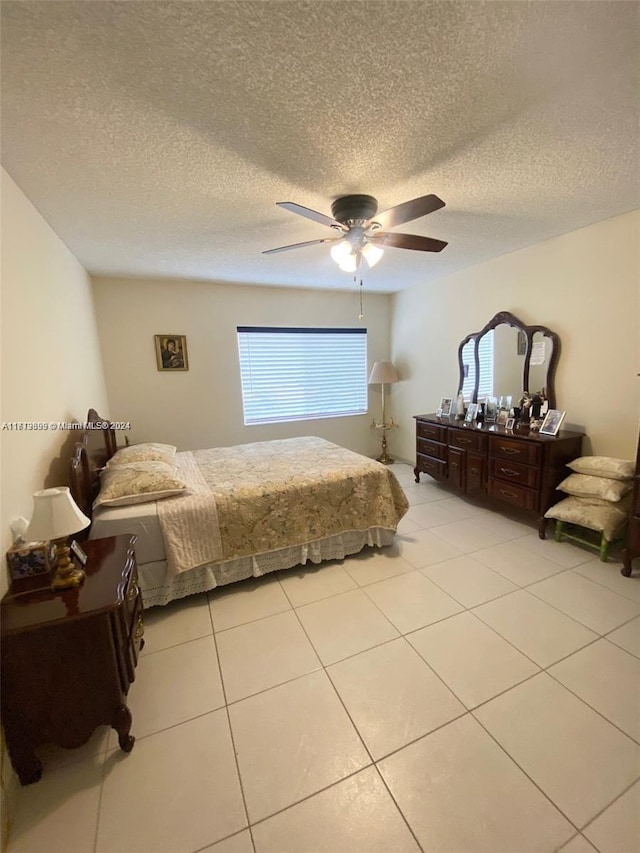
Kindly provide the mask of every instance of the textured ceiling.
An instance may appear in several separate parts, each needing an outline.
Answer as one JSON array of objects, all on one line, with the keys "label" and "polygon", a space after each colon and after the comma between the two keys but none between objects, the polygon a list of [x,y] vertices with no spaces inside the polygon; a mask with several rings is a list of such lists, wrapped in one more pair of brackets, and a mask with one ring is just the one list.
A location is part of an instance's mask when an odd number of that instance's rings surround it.
[{"label": "textured ceiling", "polygon": [[387,293],[423,282],[640,206],[638,59],[640,52],[638,2],[543,2],[330,1],[135,2],[5,0],[2,4],[2,164],[86,268],[97,275],[185,277],[218,281],[328,288],[353,287],[353,277],[339,271],[323,245],[264,257],[262,250],[333,235],[329,229],[274,206],[276,201],[293,201],[330,215],[331,201],[344,193],[372,193],[382,209],[433,192],[446,202],[446,208],[393,230],[445,239],[450,245],[439,255],[389,248],[376,268],[364,274],[366,289]]}]

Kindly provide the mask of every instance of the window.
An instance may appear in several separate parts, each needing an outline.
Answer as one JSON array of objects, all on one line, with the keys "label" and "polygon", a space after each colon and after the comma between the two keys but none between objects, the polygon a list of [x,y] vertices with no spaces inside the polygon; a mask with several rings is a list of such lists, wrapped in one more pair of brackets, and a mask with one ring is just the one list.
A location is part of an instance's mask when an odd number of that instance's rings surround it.
[{"label": "window", "polygon": [[[480,381],[478,389],[478,401],[493,395],[494,375],[494,335],[493,330],[489,330],[480,340],[478,350],[480,369]],[[465,400],[470,401],[474,389],[475,379],[474,354],[475,340],[472,339],[465,344],[462,351],[462,357],[463,365],[468,365],[468,370],[463,382],[462,392]]]},{"label": "window", "polygon": [[237,327],[238,342],[245,425],[366,414],[368,401],[367,386],[367,329],[280,328],[272,327]]}]

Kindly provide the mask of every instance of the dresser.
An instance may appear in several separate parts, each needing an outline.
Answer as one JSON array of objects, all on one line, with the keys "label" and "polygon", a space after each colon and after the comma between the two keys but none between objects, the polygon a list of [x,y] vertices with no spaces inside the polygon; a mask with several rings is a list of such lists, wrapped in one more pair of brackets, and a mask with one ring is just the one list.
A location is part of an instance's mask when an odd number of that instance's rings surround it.
[{"label": "dresser", "polygon": [[640,555],[640,439],[639,439],[637,452],[635,473],[632,496],[631,508],[626,537],[625,546],[622,553],[623,563],[622,574],[627,577],[631,576],[632,566],[632,561]]},{"label": "dresser", "polygon": [[1,712],[10,759],[22,785],[37,782],[43,768],[36,754],[37,747],[47,742],[71,749],[83,745],[99,725],[111,726],[117,731],[121,750],[130,752],[135,740],[130,734],[132,717],[125,701],[134,678],[138,655],[143,643],[143,604],[138,586],[134,545],[136,536],[123,535],[89,541],[82,545],[87,554],[86,577],[81,587],[55,592],[48,590],[12,596],[8,594],[1,600]]},{"label": "dresser", "polygon": [[565,464],[581,455],[583,433],[563,430],[556,436],[548,436],[526,430],[508,431],[494,423],[470,424],[447,418],[439,418],[434,414],[414,415],[416,422],[416,465],[414,470],[416,482],[420,482],[420,474],[424,473],[447,484],[460,493],[475,497],[486,497],[537,515],[540,537],[544,539],[546,526],[545,511],[563,497],[555,488],[569,474]]}]

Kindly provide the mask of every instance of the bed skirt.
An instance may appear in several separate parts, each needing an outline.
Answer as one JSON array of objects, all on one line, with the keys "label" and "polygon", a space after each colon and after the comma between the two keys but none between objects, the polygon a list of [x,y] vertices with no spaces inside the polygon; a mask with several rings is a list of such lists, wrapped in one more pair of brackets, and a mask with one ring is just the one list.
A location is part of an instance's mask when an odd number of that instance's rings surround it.
[{"label": "bed skirt", "polygon": [[176,574],[169,572],[167,560],[138,564],[138,578],[145,608],[167,604],[173,600],[214,589],[218,586],[253,577],[259,577],[274,571],[283,570],[311,562],[315,564],[328,560],[341,559],[348,555],[357,553],[367,546],[384,547],[392,544],[396,531],[378,527],[373,527],[363,531],[350,531],[302,545],[289,547],[275,551],[223,561]]}]

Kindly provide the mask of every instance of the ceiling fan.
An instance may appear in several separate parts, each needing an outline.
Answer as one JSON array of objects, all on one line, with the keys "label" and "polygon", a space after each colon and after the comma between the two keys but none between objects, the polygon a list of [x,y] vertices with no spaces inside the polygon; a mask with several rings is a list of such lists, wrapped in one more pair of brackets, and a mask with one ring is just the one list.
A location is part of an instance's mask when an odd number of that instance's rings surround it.
[{"label": "ceiling fan", "polygon": [[431,194],[410,200],[378,213],[378,202],[374,197],[367,195],[348,195],[336,199],[331,206],[333,217],[321,213],[292,202],[278,202],[277,205],[321,224],[329,226],[338,232],[337,236],[318,239],[267,250],[262,254],[271,254],[323,243],[332,243],[331,255],[343,271],[355,272],[364,257],[369,266],[373,266],[383,254],[382,246],[386,246],[430,252],[440,252],[448,242],[423,236],[397,233],[389,233],[384,230],[424,216],[445,206],[444,202],[435,195]]}]

